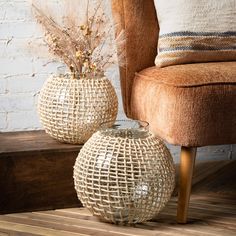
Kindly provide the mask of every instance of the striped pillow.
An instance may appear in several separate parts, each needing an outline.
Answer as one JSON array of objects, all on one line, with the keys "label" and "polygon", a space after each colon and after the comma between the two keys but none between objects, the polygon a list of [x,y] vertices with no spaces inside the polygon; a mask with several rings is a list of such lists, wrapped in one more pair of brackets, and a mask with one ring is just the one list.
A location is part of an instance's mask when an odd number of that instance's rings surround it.
[{"label": "striped pillow", "polygon": [[158,18],[160,29],[158,47],[158,54],[155,61],[155,64],[160,67],[172,65],[197,62],[220,61],[229,61],[236,60],[236,0],[154,0]]}]

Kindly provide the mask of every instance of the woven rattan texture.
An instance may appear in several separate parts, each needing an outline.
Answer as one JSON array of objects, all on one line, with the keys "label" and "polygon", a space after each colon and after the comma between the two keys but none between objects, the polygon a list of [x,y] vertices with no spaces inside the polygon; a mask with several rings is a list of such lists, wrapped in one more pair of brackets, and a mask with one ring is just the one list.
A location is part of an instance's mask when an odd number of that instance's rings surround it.
[{"label": "woven rattan texture", "polygon": [[46,132],[56,139],[62,142],[77,144],[83,143],[97,130],[101,123],[111,121],[112,123],[116,119],[118,108],[118,100],[114,89],[110,82],[107,78],[91,79],[72,79],[68,76],[51,76],[45,83],[40,93],[38,107],[39,115]]},{"label": "woven rattan texture", "polygon": [[169,151],[162,141],[150,134],[145,138],[130,138],[105,136],[98,130],[87,142],[83,147],[78,156],[74,168],[74,182],[78,197],[81,201],[93,214],[113,223],[120,224],[130,224],[147,221],[159,212],[163,208],[170,198],[174,187],[174,167],[173,160]]}]

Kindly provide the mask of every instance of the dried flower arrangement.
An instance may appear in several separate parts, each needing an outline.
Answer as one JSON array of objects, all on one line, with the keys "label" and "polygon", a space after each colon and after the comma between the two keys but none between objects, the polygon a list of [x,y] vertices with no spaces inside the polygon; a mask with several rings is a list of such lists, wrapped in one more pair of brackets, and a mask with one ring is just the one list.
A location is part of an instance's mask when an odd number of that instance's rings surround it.
[{"label": "dried flower arrangement", "polygon": [[[45,40],[51,52],[62,60],[68,67],[72,73],[73,78],[87,78],[102,75],[108,67],[114,64],[124,65],[125,57],[125,52],[124,48],[125,42],[125,34],[123,30],[115,37],[114,37],[112,20],[105,14],[104,7],[104,1],[100,0],[95,1],[89,0],[63,0],[63,3],[66,8],[66,14],[63,18],[63,22],[58,22],[52,15],[50,10],[44,6],[44,11],[38,4],[36,0],[33,0],[32,4],[37,21],[42,25],[45,31]],[[79,15],[76,9],[80,8],[80,12],[83,12],[83,16]]]}]

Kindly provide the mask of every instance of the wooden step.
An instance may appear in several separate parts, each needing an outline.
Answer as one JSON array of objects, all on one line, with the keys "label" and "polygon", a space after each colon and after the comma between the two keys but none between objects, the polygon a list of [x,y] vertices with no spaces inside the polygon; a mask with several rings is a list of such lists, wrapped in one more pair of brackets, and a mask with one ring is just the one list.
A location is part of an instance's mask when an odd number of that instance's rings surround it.
[{"label": "wooden step", "polygon": [[73,178],[73,166],[77,156],[82,146],[78,145],[63,144],[53,139],[43,131],[29,131],[25,132],[18,132],[0,133],[0,213],[19,212],[51,209],[82,206],[78,200],[74,189]]}]

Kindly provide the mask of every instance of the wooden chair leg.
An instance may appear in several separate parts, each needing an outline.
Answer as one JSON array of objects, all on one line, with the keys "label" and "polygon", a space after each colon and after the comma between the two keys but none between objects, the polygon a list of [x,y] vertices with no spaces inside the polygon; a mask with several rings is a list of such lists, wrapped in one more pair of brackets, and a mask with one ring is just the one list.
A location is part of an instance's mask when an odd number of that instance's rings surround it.
[{"label": "wooden chair leg", "polygon": [[186,223],[187,221],[187,215],[189,203],[191,189],[193,172],[195,162],[196,152],[197,148],[185,147],[181,147],[180,171],[179,184],[178,206],[177,211],[177,222],[180,223]]}]

